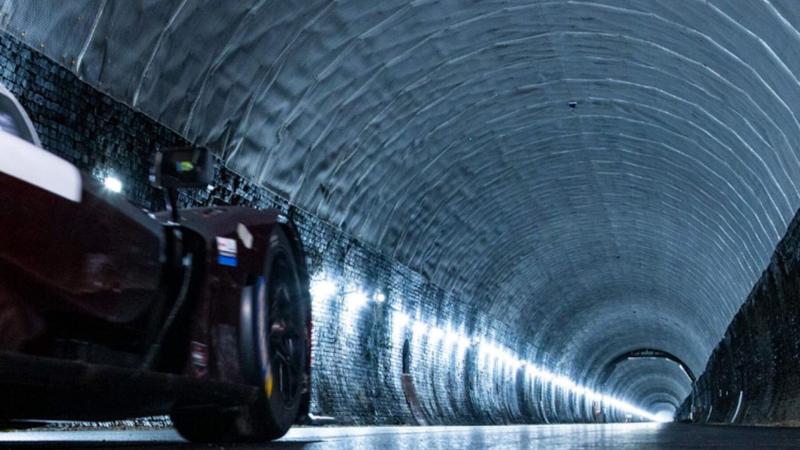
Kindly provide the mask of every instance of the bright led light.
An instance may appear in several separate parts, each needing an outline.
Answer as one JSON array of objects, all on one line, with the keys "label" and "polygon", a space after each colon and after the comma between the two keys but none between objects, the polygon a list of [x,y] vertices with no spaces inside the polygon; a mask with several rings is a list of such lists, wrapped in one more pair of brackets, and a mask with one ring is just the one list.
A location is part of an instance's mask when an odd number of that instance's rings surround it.
[{"label": "bright led light", "polygon": [[513,358],[510,353],[501,347],[484,339],[480,339],[479,348],[480,353],[487,363],[494,365],[500,363],[507,365],[513,364]]},{"label": "bright led light", "polygon": [[511,366],[513,368],[517,368],[520,364],[520,360],[514,356],[515,355],[509,353],[506,361],[507,365]]},{"label": "bright led light", "polygon": [[385,294],[379,291],[375,293],[373,297],[376,302],[379,303],[383,303],[386,299],[386,298]]},{"label": "bright led light", "polygon": [[107,176],[104,180],[104,187],[108,190],[117,193],[121,192],[123,186],[121,181],[115,177]]},{"label": "bright led light", "polygon": [[673,414],[668,411],[664,410],[661,411],[655,414],[655,421],[658,422],[665,423],[674,421],[673,420]]},{"label": "bright led light", "polygon": [[592,401],[594,400],[594,392],[583,386],[577,385],[574,389],[574,391],[578,396],[587,398],[587,400]]},{"label": "bright led light", "polygon": [[394,327],[397,328],[403,328],[409,323],[410,319],[407,315],[401,312],[399,312],[394,315]]},{"label": "bright led light", "polygon": [[457,331],[451,328],[448,328],[445,333],[445,343],[450,346],[456,346],[460,349],[464,349],[470,345],[470,339],[464,335]]},{"label": "bright led light", "polygon": [[413,334],[418,335],[424,335],[428,330],[428,328],[426,324],[420,321],[416,321],[413,326],[412,329]]},{"label": "bright led light", "polygon": [[345,301],[348,306],[357,309],[364,307],[369,301],[368,297],[363,291],[355,289],[349,292],[345,296]]},{"label": "bright led light", "polygon": [[548,383],[553,381],[555,377],[555,375],[548,371],[542,370],[540,370],[537,374],[538,378]]},{"label": "bright led light", "polygon": [[313,280],[311,284],[310,291],[312,296],[315,301],[325,301],[329,299],[335,295],[337,291],[337,287],[335,283],[327,279],[323,278],[324,279]]},{"label": "bright led light", "polygon": [[586,389],[586,391],[585,395],[589,401],[594,402],[600,402],[602,399],[602,395],[596,392]]},{"label": "bright led light", "polygon": [[441,339],[444,335],[444,331],[441,329],[437,327],[431,327],[429,331],[429,340],[432,342],[436,342]]},{"label": "bright led light", "polygon": [[575,385],[573,381],[561,376],[557,376],[553,379],[553,383],[557,385],[559,387],[563,389],[570,390],[574,389]]}]

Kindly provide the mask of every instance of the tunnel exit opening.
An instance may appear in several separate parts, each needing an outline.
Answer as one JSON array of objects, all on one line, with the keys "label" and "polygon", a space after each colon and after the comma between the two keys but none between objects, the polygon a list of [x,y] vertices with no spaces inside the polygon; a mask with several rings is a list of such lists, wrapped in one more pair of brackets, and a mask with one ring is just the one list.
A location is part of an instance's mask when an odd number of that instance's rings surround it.
[{"label": "tunnel exit opening", "polygon": [[[647,360],[661,360],[676,365],[687,381],[693,386],[696,379],[694,374],[690,367],[679,358],[672,353],[657,349],[649,348],[640,348],[619,354],[604,366],[597,379],[597,383],[600,388],[605,391],[609,389],[609,382],[619,367],[624,363],[628,361]],[[679,408],[680,398],[676,399],[677,403],[671,401],[665,401],[664,397],[656,391],[650,390],[648,395],[652,398],[654,396],[659,397],[649,403],[648,407],[653,413],[657,422],[670,422],[675,420],[676,414]]]},{"label": "tunnel exit opening", "polygon": [[652,405],[652,410],[658,421],[663,422],[670,422],[674,419],[677,408],[672,404],[668,402],[659,402]]}]

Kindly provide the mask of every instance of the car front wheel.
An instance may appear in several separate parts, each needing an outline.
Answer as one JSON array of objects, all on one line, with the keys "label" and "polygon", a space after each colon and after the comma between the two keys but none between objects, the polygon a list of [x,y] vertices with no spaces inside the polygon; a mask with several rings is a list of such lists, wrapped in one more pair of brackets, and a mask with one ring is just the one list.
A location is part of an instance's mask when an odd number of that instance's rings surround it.
[{"label": "car front wheel", "polygon": [[172,413],[173,423],[180,434],[192,441],[204,442],[225,441],[265,441],[279,438],[285,434],[298,417],[304,402],[308,400],[306,376],[307,371],[309,342],[307,317],[310,306],[308,292],[301,279],[295,255],[283,230],[276,228],[270,236],[263,271],[250,286],[245,287],[241,297],[239,334],[242,375],[247,382],[260,388],[258,399],[253,403],[231,411],[204,410]]}]

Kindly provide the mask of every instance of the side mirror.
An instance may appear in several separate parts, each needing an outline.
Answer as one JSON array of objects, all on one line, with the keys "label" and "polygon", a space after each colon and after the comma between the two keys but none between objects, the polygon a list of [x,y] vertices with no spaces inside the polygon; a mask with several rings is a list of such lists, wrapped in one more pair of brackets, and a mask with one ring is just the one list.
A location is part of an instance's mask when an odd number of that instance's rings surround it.
[{"label": "side mirror", "polygon": [[208,150],[201,147],[180,147],[161,150],[156,154],[154,164],[150,178],[152,185],[165,191],[167,205],[172,222],[179,223],[180,219],[178,208],[178,188],[202,188],[213,182],[213,160]]},{"label": "side mirror", "polygon": [[179,147],[162,150],[156,154],[153,169],[151,175],[151,182],[153,186],[164,189],[187,188],[200,188],[205,187],[213,181],[213,160],[210,153],[206,148],[198,147]]}]

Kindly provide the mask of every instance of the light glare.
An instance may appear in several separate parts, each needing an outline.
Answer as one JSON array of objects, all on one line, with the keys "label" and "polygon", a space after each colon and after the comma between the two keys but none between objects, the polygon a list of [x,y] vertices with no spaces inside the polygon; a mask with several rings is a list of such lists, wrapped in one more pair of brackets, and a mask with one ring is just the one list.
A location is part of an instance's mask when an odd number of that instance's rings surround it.
[{"label": "light glare", "polygon": [[363,307],[368,303],[369,299],[367,295],[363,291],[359,290],[354,290],[345,294],[345,300],[348,306],[350,306],[356,309],[359,309]]},{"label": "light glare", "polygon": [[409,323],[410,319],[407,315],[401,312],[399,312],[395,314],[394,321],[395,328],[403,328]]},{"label": "light glare", "polygon": [[429,340],[433,342],[436,342],[442,338],[444,334],[443,330],[437,327],[431,327],[429,333]]},{"label": "light glare", "polygon": [[335,283],[327,279],[323,278],[324,279],[313,280],[311,284],[310,291],[312,296],[315,301],[325,301],[331,298],[337,291],[337,287]]},{"label": "light glare", "polygon": [[672,422],[673,420],[673,414],[668,411],[664,410],[661,411],[655,414],[655,421],[658,422],[663,423]]},{"label": "light glare", "polygon": [[111,176],[107,176],[104,180],[104,187],[108,190],[115,193],[120,193],[123,186],[120,180],[116,178]]}]

